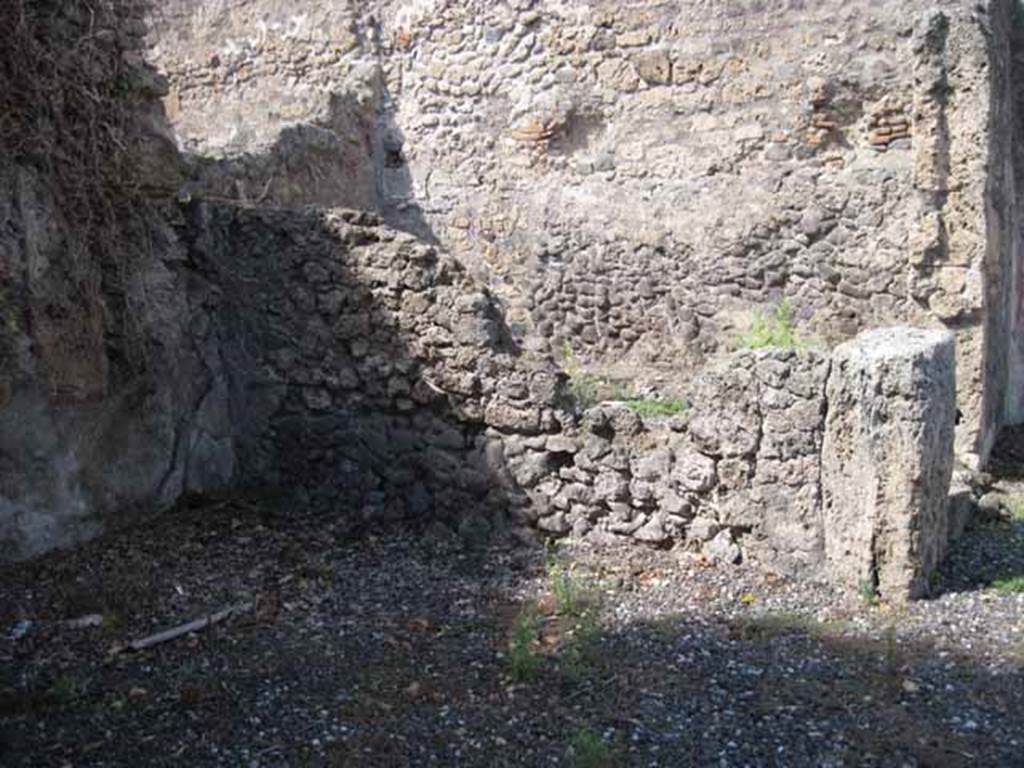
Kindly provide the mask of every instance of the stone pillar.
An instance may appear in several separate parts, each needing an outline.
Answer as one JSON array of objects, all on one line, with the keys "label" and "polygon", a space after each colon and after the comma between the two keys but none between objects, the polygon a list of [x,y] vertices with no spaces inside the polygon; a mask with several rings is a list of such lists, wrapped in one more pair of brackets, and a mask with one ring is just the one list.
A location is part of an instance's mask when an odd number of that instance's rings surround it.
[{"label": "stone pillar", "polygon": [[897,601],[920,597],[928,591],[929,578],[944,555],[948,537],[947,498],[953,463],[956,396],[954,336],[950,332],[899,327],[867,331],[835,349],[827,391],[828,409],[822,455],[822,487],[826,566],[833,582],[852,588],[875,587],[883,598]]}]

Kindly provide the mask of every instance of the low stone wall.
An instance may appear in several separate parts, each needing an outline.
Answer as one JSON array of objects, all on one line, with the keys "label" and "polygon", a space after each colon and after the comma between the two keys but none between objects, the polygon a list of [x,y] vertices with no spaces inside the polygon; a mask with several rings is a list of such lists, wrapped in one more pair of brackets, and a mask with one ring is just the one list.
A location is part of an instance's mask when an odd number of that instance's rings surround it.
[{"label": "low stone wall", "polygon": [[197,322],[207,329],[202,342],[219,373],[211,391],[221,401],[212,408],[228,415],[230,440],[215,450],[235,456],[233,484],[287,489],[302,501],[333,510],[356,525],[431,517],[457,525],[487,523],[516,504],[514,484],[505,472],[501,435],[534,436],[557,433],[572,419],[560,403],[559,371],[550,361],[526,359],[515,350],[494,301],[474,283],[457,260],[412,236],[381,226],[374,215],[352,211],[270,210],[199,204],[192,208],[190,257],[203,277]]},{"label": "low stone wall", "polygon": [[898,328],[867,332],[829,354],[811,350],[770,350],[737,352],[701,375],[692,384],[692,406],[686,414],[664,419],[642,419],[625,404],[605,404],[590,410],[564,434],[542,438],[507,438],[506,447],[513,475],[530,494],[536,527],[555,535],[569,534],[599,543],[629,538],[646,544],[667,546],[679,543],[729,563],[746,556],[783,573],[827,578],[849,588],[877,590],[886,599],[898,600],[926,595],[930,576],[942,560],[952,531],[948,521],[955,424],[955,358],[953,338],[948,332]]},{"label": "low stone wall", "polygon": [[642,418],[625,404],[607,403],[578,414],[564,385],[565,377],[550,360],[521,354],[508,334],[497,306],[453,258],[408,235],[381,226],[373,215],[347,211],[267,210],[200,204],[192,208],[190,259],[204,279],[194,290],[196,326],[207,329],[199,341],[215,375],[200,410],[189,464],[209,478],[211,487],[265,485],[293,490],[302,500],[333,507],[357,524],[428,518],[476,528],[511,518],[552,535],[570,534],[597,542],[628,539],[651,545],[713,542],[709,549],[732,561],[744,552],[789,573],[818,569],[823,561],[819,457],[825,421],[829,358],[821,352],[776,350],[736,353],[700,374],[690,385],[688,412],[666,419]]},{"label": "low stone wall", "polygon": [[747,550],[787,571],[798,571],[821,563],[819,455],[825,416],[825,389],[829,368],[828,357],[816,351],[768,350],[736,353],[697,377],[692,385],[688,412],[666,419],[643,419],[624,404],[606,404],[587,411],[579,425],[538,447],[517,439],[511,465],[516,479],[531,491],[541,529],[557,534],[572,533],[601,543],[621,536],[660,546],[683,540],[698,545],[713,538],[738,559],[739,552],[732,545],[733,536],[742,536]]}]

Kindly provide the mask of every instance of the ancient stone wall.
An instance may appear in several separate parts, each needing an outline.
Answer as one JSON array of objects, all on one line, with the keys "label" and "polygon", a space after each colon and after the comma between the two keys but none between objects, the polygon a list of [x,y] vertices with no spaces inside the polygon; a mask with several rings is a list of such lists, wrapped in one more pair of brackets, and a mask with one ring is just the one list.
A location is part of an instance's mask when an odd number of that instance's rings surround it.
[{"label": "ancient stone wall", "polygon": [[821,564],[823,550],[820,520],[819,455],[825,416],[825,386],[829,370],[828,357],[813,351],[767,350],[731,355],[687,385],[690,406],[682,415],[642,418],[625,403],[601,405],[585,413],[580,424],[540,446],[513,438],[507,450],[514,476],[531,491],[540,529],[559,534],[570,533],[603,543],[626,536],[648,544],[666,545],[687,540],[697,547],[722,531],[727,540],[742,536],[743,552],[788,573],[812,570]]},{"label": "ancient stone wall", "polygon": [[87,10],[81,3],[11,2],[0,5],[0,266],[0,559],[25,557],[94,535],[112,523],[150,514],[176,501],[186,484],[177,458],[188,430],[183,421],[204,389],[205,370],[191,351],[185,280],[180,268],[184,257],[165,202],[182,181],[179,153],[158,118],[165,83],[138,53],[146,27],[137,4],[107,0]]},{"label": "ancient stone wall", "polygon": [[[962,448],[982,452],[989,433],[1012,412],[1016,268],[1015,112],[991,96],[1012,82],[1010,21],[951,3],[904,19],[890,3],[699,6],[695,4],[382,2],[375,5],[177,0],[150,11],[149,56],[168,73],[169,85],[138,56],[142,19],[133,9],[113,30],[112,66],[96,74],[113,95],[126,81],[124,142],[139,166],[116,245],[131,245],[134,259],[110,260],[107,248],[76,249],[76,209],[60,200],[56,166],[33,164],[29,155],[0,168],[0,357],[9,362],[0,389],[0,557],[22,557],[97,533],[106,525],[170,506],[184,495],[268,486],[360,525],[437,520],[472,533],[515,522],[555,535],[698,547],[717,559],[754,558],[789,573],[829,573],[825,444],[844,385],[823,343],[796,350],[726,352],[753,307],[786,297],[795,308],[803,337],[841,338],[863,327],[902,318],[954,327],[961,371]],[[565,342],[588,364],[626,372],[633,384],[655,374],[684,394],[690,409],[669,419],[642,417],[623,402],[580,410],[555,363]],[[905,528],[929,526],[929,541],[945,542],[929,504],[947,493],[941,471],[903,509]],[[952,432],[950,392],[909,387],[894,394],[918,404]],[[933,568],[941,543],[907,554],[915,579]],[[172,146],[156,99],[162,95],[185,156]],[[865,478],[878,463],[866,448]],[[1002,176],[978,170],[999,160]]]},{"label": "ancient stone wall", "polygon": [[470,278],[458,260],[411,236],[381,226],[374,215],[355,211],[252,209],[197,203],[190,208],[190,258],[206,287],[193,295],[209,356],[217,359],[217,409],[224,412],[231,441],[222,448],[238,456],[238,484],[273,487],[360,524],[434,517],[460,525],[467,517],[484,524],[524,500],[508,479],[503,460],[501,435],[541,436],[558,431],[570,420],[562,405],[559,370],[549,362],[520,357],[491,298]]},{"label": "ancient stone wall", "polygon": [[[685,545],[720,560],[754,559],[781,572],[822,577],[835,571],[827,543],[855,536],[861,512],[852,491],[823,498],[822,478],[846,477],[871,499],[874,487],[890,503],[870,516],[879,530],[912,529],[925,545],[899,553],[876,554],[877,536],[848,549],[865,568],[907,568],[915,575],[914,589],[884,579],[886,594],[921,593],[921,580],[936,567],[946,543],[945,500],[951,467],[954,390],[952,338],[945,339],[938,370],[919,365],[914,330],[861,341],[885,381],[877,387],[838,350],[837,357],[813,349],[744,351],[728,355],[683,385],[689,408],[672,416],[640,416],[634,402],[606,402],[582,410],[571,398],[565,375],[549,360],[518,348],[492,298],[455,258],[410,235],[392,230],[366,212],[253,208],[196,202],[188,207],[188,259],[194,270],[193,320],[215,376],[199,413],[218,415],[219,434],[198,429],[188,463],[204,469],[238,468],[212,477],[215,485],[267,486],[360,525],[439,522],[472,535],[513,524],[527,524],[553,536],[571,535],[599,544],[630,540],[653,546]],[[850,421],[867,424],[868,441],[856,465],[842,456]],[[870,432],[879,408],[885,411],[883,437]],[[822,450],[829,428],[831,452]]]},{"label": "ancient stone wall", "polygon": [[754,310],[788,299],[804,333],[835,343],[864,328],[896,322],[946,325],[958,333],[961,408],[960,449],[968,461],[982,461],[1000,424],[1020,417],[1020,356],[1012,337],[1018,305],[1016,198],[1013,188],[1012,24],[1009,1],[920,3],[835,0],[811,3],[505,0],[397,0],[327,5],[309,0],[246,0],[229,4],[171,0],[153,13],[150,56],[169,76],[168,110],[183,147],[233,162],[291,132],[309,145],[270,167],[246,167],[243,189],[217,188],[229,196],[349,205],[370,200],[391,224],[442,242],[501,300],[512,333],[529,347],[560,353],[566,340],[584,362],[637,380],[677,365],[692,366],[731,344]]}]

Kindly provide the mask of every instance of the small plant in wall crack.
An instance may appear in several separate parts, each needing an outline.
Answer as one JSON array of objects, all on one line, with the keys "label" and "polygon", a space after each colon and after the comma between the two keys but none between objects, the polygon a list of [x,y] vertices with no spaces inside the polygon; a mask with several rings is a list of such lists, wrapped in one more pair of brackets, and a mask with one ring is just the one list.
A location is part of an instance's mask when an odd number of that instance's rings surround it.
[{"label": "small plant in wall crack", "polygon": [[599,393],[602,382],[600,378],[584,370],[569,339],[563,342],[563,366],[569,381],[569,390],[573,399],[581,410],[586,410],[599,403]]},{"label": "small plant in wall crack", "polygon": [[752,350],[770,348],[795,349],[801,348],[803,344],[796,331],[795,324],[795,312],[788,300],[783,300],[771,315],[767,316],[761,312],[755,312],[749,329],[738,338],[737,348]]},{"label": "small plant in wall crack", "polygon": [[563,344],[562,353],[562,364],[569,381],[569,391],[573,400],[581,410],[586,410],[600,403],[612,401],[619,402],[642,417],[655,418],[672,416],[684,412],[688,407],[686,401],[675,397],[641,396],[636,394],[632,385],[625,385],[587,371],[583,367],[570,341],[566,340]]},{"label": "small plant in wall crack", "polygon": [[641,416],[648,417],[664,417],[676,415],[685,412],[688,408],[686,401],[677,398],[649,399],[632,398],[624,401],[626,406]]},{"label": "small plant in wall crack", "polygon": [[880,598],[873,579],[866,578],[861,580],[858,584],[857,594],[863,604],[870,607],[877,607],[880,603]]}]

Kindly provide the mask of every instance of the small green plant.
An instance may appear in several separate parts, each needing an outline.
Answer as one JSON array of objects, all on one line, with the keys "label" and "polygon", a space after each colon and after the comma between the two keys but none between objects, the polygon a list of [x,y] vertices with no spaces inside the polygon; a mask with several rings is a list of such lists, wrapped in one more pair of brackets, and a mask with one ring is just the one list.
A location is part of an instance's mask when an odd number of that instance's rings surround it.
[{"label": "small green plant", "polygon": [[560,666],[565,679],[571,683],[579,683],[591,674],[599,663],[598,645],[601,629],[599,621],[599,607],[592,606],[581,613],[572,624],[567,634],[567,641],[562,653]]},{"label": "small green plant", "polygon": [[641,416],[648,417],[664,417],[678,414],[687,410],[688,405],[685,401],[673,398],[661,399],[648,399],[632,398],[624,401],[626,406]]},{"label": "small green plant", "polygon": [[802,346],[802,342],[797,335],[795,327],[795,313],[788,300],[783,300],[776,308],[772,316],[768,317],[763,312],[755,312],[750,329],[741,335],[738,340],[738,347],[744,349],[756,349],[773,348],[794,349]]},{"label": "small green plant", "polygon": [[646,397],[636,395],[632,385],[614,381],[586,371],[580,362],[570,340],[564,340],[562,348],[562,366],[569,380],[569,391],[572,398],[581,410],[586,410],[604,401],[618,401],[641,416],[652,417],[661,417],[674,415],[684,411],[689,407],[686,402],[677,398]]},{"label": "small green plant", "polygon": [[1012,578],[996,580],[992,584],[992,588],[1001,594],[1007,595],[1016,594],[1024,594],[1024,576],[1017,576]]},{"label": "small green plant", "polygon": [[601,735],[588,726],[582,726],[574,734],[570,741],[569,752],[571,764],[577,768],[610,768],[613,764],[614,759],[612,751]]},{"label": "small green plant", "polygon": [[557,561],[549,561],[548,570],[550,589],[557,601],[559,614],[565,616],[578,616],[583,611],[585,589],[567,567]]},{"label": "small green plant", "polygon": [[893,624],[888,624],[884,630],[882,638],[882,659],[884,663],[885,671],[891,682],[897,672],[900,664],[899,650],[896,628]]},{"label": "small green plant", "polygon": [[805,619],[798,614],[790,612],[780,612],[755,615],[737,622],[733,630],[740,639],[753,642],[770,640],[776,637],[807,631]]},{"label": "small green plant", "polygon": [[1020,495],[1007,495],[1003,502],[1008,515],[1012,521],[1019,522],[1024,522],[1024,496]]},{"label": "small green plant", "polygon": [[598,377],[583,370],[582,366],[569,340],[565,340],[563,344],[563,367],[569,379],[569,388],[573,399],[582,410],[586,410],[595,405],[599,402],[599,393],[602,382]]},{"label": "small green plant", "polygon": [[653,617],[648,621],[648,626],[652,634],[660,640],[665,641],[669,641],[678,636],[680,632],[679,625],[679,617],[674,614],[666,614]]},{"label": "small green plant", "polygon": [[874,607],[880,605],[880,598],[874,580],[869,578],[864,578],[858,584],[857,594],[863,604],[870,607]]},{"label": "small green plant", "polygon": [[64,703],[68,703],[78,696],[79,692],[79,684],[75,679],[67,675],[62,675],[55,679],[48,691],[49,695],[58,701]]},{"label": "small green plant", "polygon": [[559,557],[557,553],[557,542],[550,542],[546,554],[546,568],[550,590],[557,602],[559,615],[566,617],[580,617],[594,602],[591,591],[586,584],[573,573],[571,567],[565,564]]},{"label": "small green plant", "polygon": [[518,682],[529,682],[536,678],[543,665],[543,657],[535,650],[534,645],[541,626],[541,620],[535,609],[531,606],[521,612],[513,625],[508,648],[509,671],[513,679]]},{"label": "small green plant", "polygon": [[634,395],[632,386],[623,384],[619,382],[605,381],[609,391],[610,399],[618,401],[629,401],[638,399]]}]

